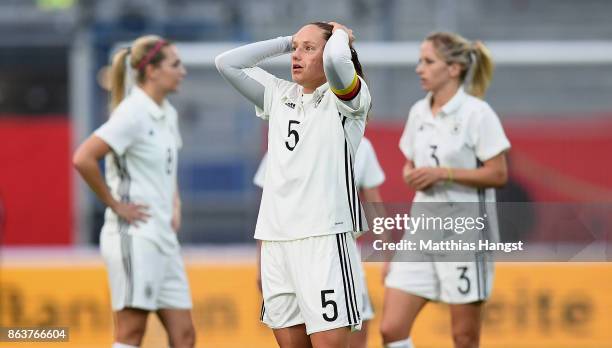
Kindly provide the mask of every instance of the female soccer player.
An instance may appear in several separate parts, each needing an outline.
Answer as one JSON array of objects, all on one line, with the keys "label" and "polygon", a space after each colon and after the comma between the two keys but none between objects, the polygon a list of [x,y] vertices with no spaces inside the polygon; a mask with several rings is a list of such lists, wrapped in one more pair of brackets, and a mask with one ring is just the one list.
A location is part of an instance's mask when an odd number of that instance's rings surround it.
[{"label": "female soccer player", "polygon": [[[367,202],[377,203],[382,202],[379,187],[385,181],[385,175],[380,165],[372,144],[367,138],[363,137],[355,156],[354,170],[355,172],[355,182],[359,190],[360,196]],[[361,276],[360,278],[362,290],[362,305],[361,309],[362,329],[350,335],[350,348],[365,348],[367,344],[368,323],[374,316],[373,308],[370,299],[364,271],[359,263]],[[253,181],[256,186],[263,188],[265,180],[266,167],[267,163],[267,153],[263,158],[254,177]],[[258,268],[259,272],[258,285],[261,291],[261,277],[260,250],[258,252]],[[257,242],[258,248],[261,249],[261,243]]]},{"label": "female soccer player", "polygon": [[[412,107],[399,146],[406,158],[403,175],[408,186],[416,191],[413,207],[424,202],[495,202],[494,188],[502,186],[508,181],[505,153],[510,147],[498,117],[488,104],[482,100],[492,75],[493,63],[488,49],[479,41],[473,43],[454,33],[435,33],[428,36],[421,45],[420,56],[416,71],[420,78],[422,88],[430,93]],[[410,330],[419,312],[428,301],[441,301],[450,304],[452,334],[455,347],[479,347],[482,303],[489,297],[493,276],[492,262],[485,262],[478,253],[471,262],[392,262],[385,283],[386,288],[381,326],[381,332],[386,347],[403,348],[413,347],[410,337]],[[494,212],[488,211],[488,234],[497,234]]]},{"label": "female soccer player", "polygon": [[[180,226],[180,201],[176,177],[178,150],[182,145],[176,111],[166,99],[167,95],[177,90],[186,73],[175,46],[158,36],[145,36],[135,40],[129,48],[120,50],[113,58],[112,66],[111,113],[110,119],[94,132],[76,151],[73,161],[76,168],[90,187],[107,207],[100,240],[101,250],[108,272],[115,323],[115,348],[137,347],[141,344],[149,311],[155,311],[167,331],[171,347],[194,347],[195,334],[191,318],[191,296],[176,234]],[[106,158],[106,183],[102,177],[97,161]],[[136,84],[130,89],[132,74]]]},{"label": "female soccer player", "polygon": [[[264,301],[261,318],[274,332],[278,345],[284,347],[348,347],[350,330],[361,327],[361,293],[353,232],[366,229],[353,174],[354,155],[363,135],[371,101],[367,86],[361,77],[361,68],[351,44],[354,38],[351,31],[339,23],[309,23],[293,35],[246,45],[224,53],[216,57],[217,68],[226,80],[256,106],[257,116],[269,120],[267,169],[255,236],[262,241],[261,260],[262,289]],[[267,58],[291,52],[291,82],[283,80],[254,67]]]}]

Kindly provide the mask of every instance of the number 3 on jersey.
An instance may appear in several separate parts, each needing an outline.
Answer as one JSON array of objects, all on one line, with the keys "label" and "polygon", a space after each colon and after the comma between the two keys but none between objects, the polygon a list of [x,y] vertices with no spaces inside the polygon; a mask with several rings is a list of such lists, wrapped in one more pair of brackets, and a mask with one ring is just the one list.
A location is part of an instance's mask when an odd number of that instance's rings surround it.
[{"label": "number 3 on jersey", "polygon": [[287,137],[289,138],[293,137],[294,139],[293,145],[290,144],[289,141],[285,141],[285,144],[288,150],[293,151],[297,145],[297,144],[299,140],[299,135],[297,131],[298,130],[292,129],[292,125],[299,125],[300,123],[299,121],[295,120],[289,120],[288,127],[288,133]]}]

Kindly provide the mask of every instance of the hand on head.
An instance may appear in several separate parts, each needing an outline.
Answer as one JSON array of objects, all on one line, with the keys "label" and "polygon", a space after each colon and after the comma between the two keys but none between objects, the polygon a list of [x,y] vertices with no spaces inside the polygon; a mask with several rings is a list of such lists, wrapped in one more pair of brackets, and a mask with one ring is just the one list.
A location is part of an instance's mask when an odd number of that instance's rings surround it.
[{"label": "hand on head", "polygon": [[327,23],[333,26],[332,33],[333,34],[336,30],[341,29],[345,31],[348,34],[349,38],[349,44],[352,45],[352,44],[355,40],[355,37],[352,29],[350,29],[344,25],[341,24],[336,22],[329,22]]}]

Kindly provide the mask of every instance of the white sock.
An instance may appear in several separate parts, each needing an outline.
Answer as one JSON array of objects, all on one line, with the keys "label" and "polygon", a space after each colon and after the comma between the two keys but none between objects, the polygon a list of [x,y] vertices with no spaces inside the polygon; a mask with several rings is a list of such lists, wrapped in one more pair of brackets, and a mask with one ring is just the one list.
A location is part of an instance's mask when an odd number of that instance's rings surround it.
[{"label": "white sock", "polygon": [[392,342],[385,345],[384,347],[387,348],[415,348],[410,337],[407,338],[407,339],[399,341]]},{"label": "white sock", "polygon": [[113,348],[139,348],[138,346],[134,346],[126,344],[115,342],[112,347]]}]

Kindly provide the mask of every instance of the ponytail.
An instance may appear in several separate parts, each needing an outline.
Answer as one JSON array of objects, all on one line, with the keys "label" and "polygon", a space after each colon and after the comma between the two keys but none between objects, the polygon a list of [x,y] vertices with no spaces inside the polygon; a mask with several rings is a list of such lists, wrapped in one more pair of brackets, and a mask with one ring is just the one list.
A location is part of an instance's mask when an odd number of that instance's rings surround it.
[{"label": "ponytail", "polygon": [[126,58],[129,52],[129,49],[125,48],[119,51],[113,56],[111,68],[111,91],[110,111],[114,110],[124,98],[126,93],[125,88],[126,62]]},{"label": "ponytail", "polygon": [[111,112],[120,104],[135,82],[144,83],[146,78],[146,66],[150,65],[157,66],[166,58],[162,48],[171,45],[171,43],[156,35],[146,35],[138,38],[133,42],[129,48],[124,48],[120,50],[113,56],[111,68],[111,97],[110,108]]},{"label": "ponytail", "polygon": [[468,93],[479,98],[483,98],[487,90],[492,79],[494,65],[491,54],[487,47],[480,41],[475,41],[473,45],[473,54],[475,58],[475,62],[472,62],[472,78],[468,85]]},{"label": "ponytail", "polygon": [[456,63],[461,66],[460,82],[466,84],[467,93],[479,98],[483,98],[492,79],[494,66],[491,53],[485,45],[479,41],[472,43],[460,35],[455,33],[443,32],[436,32],[427,36],[425,40],[432,42],[439,56],[449,64]]}]

